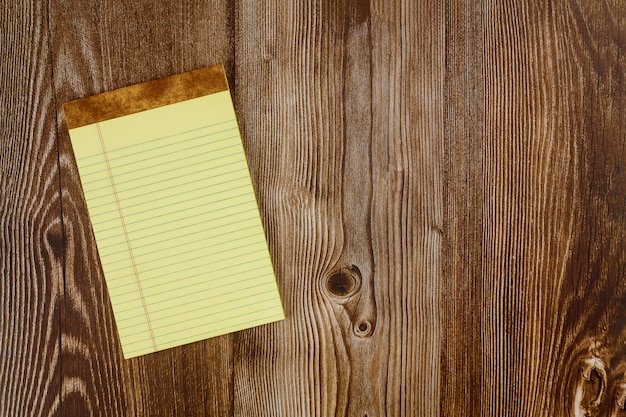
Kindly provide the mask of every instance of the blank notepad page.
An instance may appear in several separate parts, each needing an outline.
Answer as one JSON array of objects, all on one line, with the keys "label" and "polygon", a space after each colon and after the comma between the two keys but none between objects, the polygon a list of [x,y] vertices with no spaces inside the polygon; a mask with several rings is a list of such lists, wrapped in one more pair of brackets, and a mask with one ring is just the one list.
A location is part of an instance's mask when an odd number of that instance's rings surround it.
[{"label": "blank notepad page", "polygon": [[125,357],[131,357],[283,319],[283,313],[264,233],[229,91],[227,90],[70,129],[71,138]]}]

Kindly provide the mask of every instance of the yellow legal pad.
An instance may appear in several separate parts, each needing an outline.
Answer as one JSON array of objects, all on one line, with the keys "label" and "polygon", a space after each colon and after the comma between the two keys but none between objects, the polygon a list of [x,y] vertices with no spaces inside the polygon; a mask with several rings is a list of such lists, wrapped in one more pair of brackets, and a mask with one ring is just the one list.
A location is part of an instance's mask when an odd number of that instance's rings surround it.
[{"label": "yellow legal pad", "polygon": [[230,95],[222,66],[218,65],[168,78],[145,83],[64,104],[66,119],[113,309],[124,354],[128,358],[283,319],[284,315]]}]

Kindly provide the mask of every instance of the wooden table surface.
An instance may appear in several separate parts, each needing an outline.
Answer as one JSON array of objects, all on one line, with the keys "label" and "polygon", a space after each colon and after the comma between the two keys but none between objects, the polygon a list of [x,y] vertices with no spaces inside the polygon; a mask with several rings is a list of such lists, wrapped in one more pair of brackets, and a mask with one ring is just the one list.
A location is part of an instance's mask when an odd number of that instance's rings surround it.
[{"label": "wooden table surface", "polygon": [[[331,1],[157,0],[46,1],[7,0],[0,3],[0,226],[0,416],[626,416],[626,120],[626,0],[461,0],[433,1],[387,0]],[[63,113],[62,102],[222,62],[226,68],[287,317],[286,321],[124,361]]]}]

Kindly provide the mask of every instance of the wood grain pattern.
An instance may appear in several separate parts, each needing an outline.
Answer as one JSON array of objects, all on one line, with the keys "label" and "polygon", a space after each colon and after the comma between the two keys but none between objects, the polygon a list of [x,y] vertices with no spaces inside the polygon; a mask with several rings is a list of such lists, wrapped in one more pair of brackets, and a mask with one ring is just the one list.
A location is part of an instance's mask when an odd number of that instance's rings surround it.
[{"label": "wood grain pattern", "polygon": [[484,289],[482,285],[483,257],[483,205],[486,197],[483,185],[484,171],[483,140],[485,121],[485,91],[487,87],[484,74],[486,70],[484,33],[486,24],[485,5],[481,2],[469,1],[449,2],[446,11],[446,102],[444,106],[444,165],[445,169],[444,192],[444,237],[442,245],[441,320],[442,325],[441,392],[441,416],[456,415],[463,409],[463,415],[474,416],[483,415],[482,396],[489,397],[489,389],[494,386],[482,378],[483,372],[483,357],[488,360],[489,354],[483,350],[481,317],[484,310]]},{"label": "wood grain pattern", "polygon": [[[0,62],[0,107],[2,111],[0,239],[0,415],[125,416],[626,416],[626,55],[626,3],[621,0],[446,0],[429,2],[365,0],[313,1],[308,2],[220,0],[205,2],[105,1],[27,2],[16,0],[0,5],[0,46],[9,58]],[[129,360],[124,362],[61,108],[61,102],[221,62],[225,64],[287,317],[285,321]]]},{"label": "wood grain pattern", "polygon": [[60,393],[62,371],[59,318],[63,287],[64,247],[61,219],[57,149],[55,133],[55,106],[50,59],[47,6],[39,2],[0,6],[0,46],[2,57],[0,63],[0,187],[0,416],[32,415],[61,416],[62,412]]},{"label": "wood grain pattern", "polygon": [[[516,2],[478,6],[473,2],[456,3],[448,15],[452,30],[448,47],[450,98],[447,115],[448,215],[449,242],[444,251],[448,321],[446,343],[451,354],[444,356],[446,395],[451,401],[442,405],[445,414],[471,409],[471,415],[619,415],[618,404],[623,404],[623,320],[624,302],[620,284],[624,277],[624,207],[607,206],[607,198],[625,201],[619,165],[624,161],[623,96],[624,61],[620,56],[624,10],[622,3],[560,1],[548,3]],[[469,309],[481,313],[467,316]],[[607,153],[614,159],[607,164]]]},{"label": "wood grain pattern", "polygon": [[[482,413],[545,415],[596,415],[593,404],[599,391],[585,366],[586,355],[596,356],[596,342],[606,324],[607,298],[606,275],[588,269],[587,262],[594,262],[589,249],[605,245],[594,238],[605,226],[592,220],[598,213],[587,193],[596,187],[589,180],[597,134],[605,129],[594,120],[598,106],[588,103],[591,91],[600,88],[594,43],[608,35],[594,31],[595,18],[585,7],[607,7],[598,3],[556,2],[549,4],[515,2],[489,8],[485,16],[485,69],[487,81],[484,93],[485,122],[483,144],[483,173],[482,294],[485,311],[481,318],[482,372],[480,385],[491,384],[497,388],[489,396],[481,395]],[[607,392],[598,401],[606,410],[614,400]],[[580,389],[590,391],[589,396],[575,392]],[[617,235],[623,235],[623,225],[616,228]],[[597,180],[603,182],[607,173],[603,172]],[[610,263],[617,267],[619,260],[615,258]],[[613,69],[623,74],[624,67]],[[616,270],[613,280],[620,280]],[[616,156],[623,150],[613,149]]]}]

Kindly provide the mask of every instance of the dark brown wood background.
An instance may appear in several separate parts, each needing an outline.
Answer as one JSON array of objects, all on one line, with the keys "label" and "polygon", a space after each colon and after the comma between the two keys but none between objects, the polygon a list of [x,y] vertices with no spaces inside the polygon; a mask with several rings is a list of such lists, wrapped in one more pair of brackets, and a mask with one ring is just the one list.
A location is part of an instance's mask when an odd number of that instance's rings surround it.
[{"label": "dark brown wood background", "polygon": [[[241,0],[165,1],[87,0],[47,1],[8,0],[0,2],[0,227],[0,416],[626,416],[626,50],[626,2],[622,0],[463,0],[421,1],[403,0],[315,1]],[[221,62],[226,66],[287,317],[286,321],[124,361],[61,107],[62,102]]]}]

